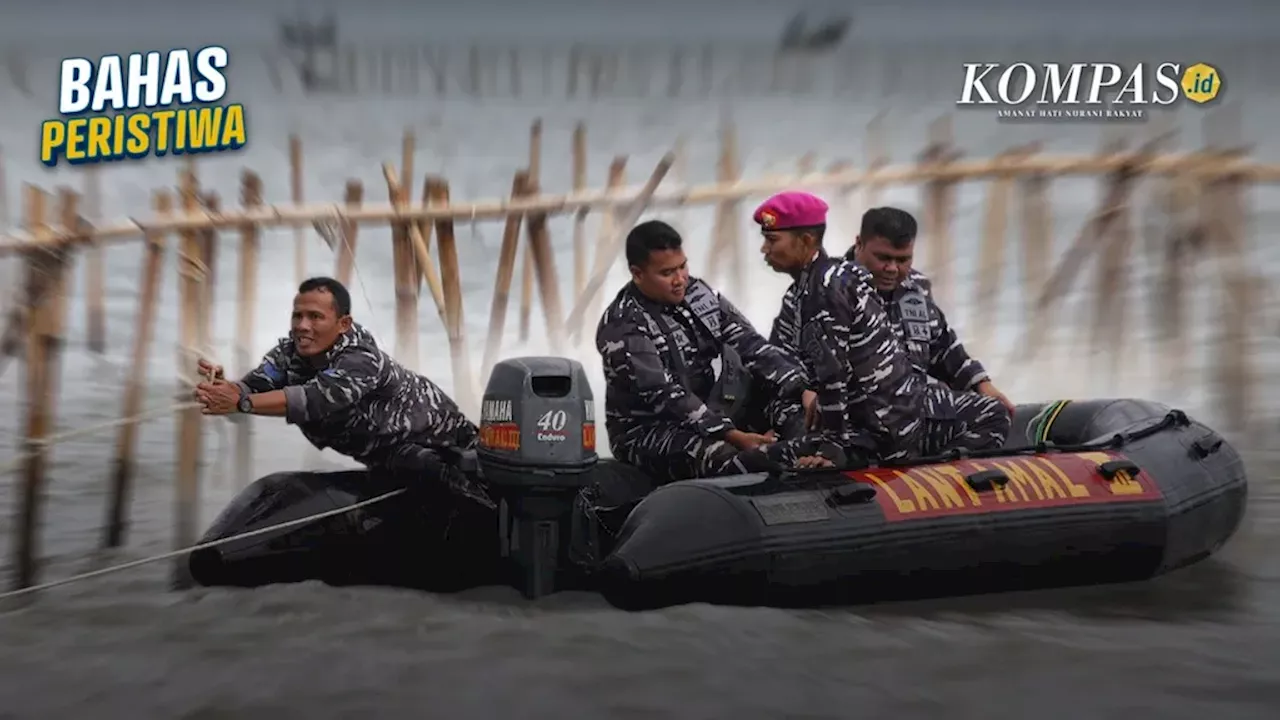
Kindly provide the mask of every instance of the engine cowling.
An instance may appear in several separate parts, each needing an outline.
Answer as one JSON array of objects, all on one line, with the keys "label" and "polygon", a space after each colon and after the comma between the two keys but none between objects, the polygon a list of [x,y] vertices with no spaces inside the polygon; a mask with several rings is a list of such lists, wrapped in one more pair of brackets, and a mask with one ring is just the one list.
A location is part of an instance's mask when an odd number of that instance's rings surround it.
[{"label": "engine cowling", "polygon": [[504,360],[494,367],[483,396],[477,457],[482,474],[499,502],[499,530],[502,554],[511,559],[520,571],[519,585],[526,596],[537,597],[554,591],[560,570],[570,566],[561,538],[569,538],[573,503],[580,489],[590,483],[598,458],[595,447],[595,412],[593,395],[583,366],[575,360],[556,357],[523,357]]}]

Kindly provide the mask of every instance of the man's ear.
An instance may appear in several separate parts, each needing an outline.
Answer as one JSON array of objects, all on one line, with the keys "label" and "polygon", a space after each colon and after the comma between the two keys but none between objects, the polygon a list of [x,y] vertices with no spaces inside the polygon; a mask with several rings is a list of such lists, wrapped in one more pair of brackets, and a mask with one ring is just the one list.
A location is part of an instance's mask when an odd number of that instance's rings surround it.
[{"label": "man's ear", "polygon": [[339,319],[338,324],[340,331],[345,333],[351,329],[353,322],[351,315],[345,315]]}]

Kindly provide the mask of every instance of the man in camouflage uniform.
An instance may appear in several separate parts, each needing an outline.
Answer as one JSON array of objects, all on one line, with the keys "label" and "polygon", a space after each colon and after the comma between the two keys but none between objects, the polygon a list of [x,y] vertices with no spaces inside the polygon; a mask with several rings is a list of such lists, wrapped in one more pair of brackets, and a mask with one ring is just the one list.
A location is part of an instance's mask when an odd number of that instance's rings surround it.
[{"label": "man in camouflage uniform", "polygon": [[783,192],[768,199],[755,211],[753,218],[761,227],[765,260],[775,270],[793,275],[794,281],[783,295],[781,311],[774,324],[770,340],[800,358],[818,395],[817,413],[808,420],[826,442],[802,464],[844,464],[845,460],[884,461],[900,460],[918,454],[923,426],[919,416],[923,379],[915,372],[867,278],[866,270],[842,259],[829,257],[822,248],[828,204],[809,193]]},{"label": "man in camouflage uniform", "polygon": [[[595,342],[602,358],[606,382],[606,424],[613,456],[653,476],[659,484],[677,480],[767,470],[772,462],[788,462],[788,457],[768,457],[758,449],[772,442],[772,435],[743,432],[715,405],[711,393],[716,380],[713,365],[727,347],[735,349],[749,372],[766,382],[774,396],[791,401],[774,405],[777,409],[789,406],[801,412],[802,403],[815,401],[817,395],[805,394],[805,380],[798,363],[762,338],[734,306],[699,279],[690,277],[680,235],[665,222],[651,221],[635,226],[626,239],[626,252],[633,279],[616,296],[600,319]],[[788,419],[776,417],[780,425]]]},{"label": "man in camouflage uniform", "polygon": [[929,376],[925,396],[925,428],[921,451],[926,456],[957,449],[976,451],[1002,447],[1010,429],[1012,404],[995,386],[981,363],[969,355],[933,298],[931,282],[923,273],[911,267],[917,224],[911,214],[897,208],[885,207],[870,209],[863,215],[860,232],[846,257],[868,271],[871,283],[881,298],[894,328],[918,371]]},{"label": "man in camouflage uniform", "polygon": [[240,413],[283,417],[319,449],[329,448],[369,466],[418,479],[426,477],[437,481],[440,487],[489,508],[495,507],[484,488],[456,467],[457,452],[474,447],[479,431],[440,388],[427,378],[407,370],[378,347],[370,333],[352,320],[350,294],[342,284],[330,278],[312,278],[302,283],[294,300],[291,333],[266,354],[260,365],[235,383],[224,380],[222,367],[201,359],[198,371],[214,379],[198,385],[195,394],[209,415]]}]

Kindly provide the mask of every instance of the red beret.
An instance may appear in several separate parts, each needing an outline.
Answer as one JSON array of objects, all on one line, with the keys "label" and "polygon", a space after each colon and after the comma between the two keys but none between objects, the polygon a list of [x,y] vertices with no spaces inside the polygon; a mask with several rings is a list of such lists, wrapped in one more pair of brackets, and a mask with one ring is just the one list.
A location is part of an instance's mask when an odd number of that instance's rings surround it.
[{"label": "red beret", "polygon": [[789,191],[776,194],[760,205],[753,214],[753,220],[761,226],[763,230],[783,230],[791,228],[825,225],[828,204],[819,197],[805,192]]}]

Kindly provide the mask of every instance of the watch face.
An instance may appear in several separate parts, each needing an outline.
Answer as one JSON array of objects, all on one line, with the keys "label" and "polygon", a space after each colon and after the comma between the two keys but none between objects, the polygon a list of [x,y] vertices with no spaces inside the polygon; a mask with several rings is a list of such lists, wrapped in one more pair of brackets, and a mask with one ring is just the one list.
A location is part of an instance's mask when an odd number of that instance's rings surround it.
[{"label": "watch face", "polygon": [[238,403],[238,410],[243,413],[247,413],[251,411],[252,407],[248,396],[244,396],[246,397],[242,397]]}]

